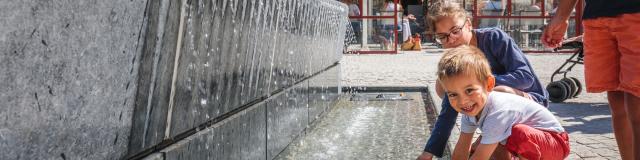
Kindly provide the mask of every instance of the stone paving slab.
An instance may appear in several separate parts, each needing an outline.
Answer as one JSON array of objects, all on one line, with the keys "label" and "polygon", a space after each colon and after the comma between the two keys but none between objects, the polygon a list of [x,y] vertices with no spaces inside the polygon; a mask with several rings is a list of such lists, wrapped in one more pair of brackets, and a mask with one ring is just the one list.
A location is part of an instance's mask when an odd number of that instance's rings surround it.
[{"label": "stone paving slab", "polygon": [[[442,49],[428,49],[421,51],[406,51],[393,55],[345,55],[342,60],[342,85],[347,86],[388,86],[425,87],[433,88],[436,77],[435,72],[438,60],[442,55]],[[605,93],[587,93],[583,91],[577,98],[567,100],[563,103],[551,103],[549,109],[561,122],[570,135],[571,147],[572,151],[567,159],[620,159],[617,146],[611,126],[611,117]],[[549,83],[552,73],[572,55],[569,54],[543,53],[545,54],[526,54],[541,82],[545,86]],[[567,75],[578,78],[584,87],[584,69],[583,65],[578,65]],[[457,136],[455,132],[450,139],[450,145],[455,143]],[[436,105],[441,103],[438,97],[432,93]]]}]

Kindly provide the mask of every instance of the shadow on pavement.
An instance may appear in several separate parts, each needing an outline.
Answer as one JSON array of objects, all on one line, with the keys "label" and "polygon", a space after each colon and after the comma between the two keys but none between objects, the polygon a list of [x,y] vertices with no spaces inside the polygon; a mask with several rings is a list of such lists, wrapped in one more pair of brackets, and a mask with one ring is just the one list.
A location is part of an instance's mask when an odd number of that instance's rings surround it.
[{"label": "shadow on pavement", "polygon": [[561,120],[565,129],[569,133],[580,132],[584,134],[595,134],[612,133],[611,122],[611,116],[608,104],[604,103],[551,103],[549,109],[551,111]]}]

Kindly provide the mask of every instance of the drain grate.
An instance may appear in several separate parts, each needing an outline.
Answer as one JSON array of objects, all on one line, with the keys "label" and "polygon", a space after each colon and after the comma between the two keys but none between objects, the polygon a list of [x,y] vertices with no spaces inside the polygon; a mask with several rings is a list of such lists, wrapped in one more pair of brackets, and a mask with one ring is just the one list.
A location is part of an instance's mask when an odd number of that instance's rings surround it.
[{"label": "drain grate", "polygon": [[413,99],[409,97],[403,92],[386,92],[384,93],[378,92],[376,93],[355,93],[351,96],[350,101],[404,101],[413,100]]}]

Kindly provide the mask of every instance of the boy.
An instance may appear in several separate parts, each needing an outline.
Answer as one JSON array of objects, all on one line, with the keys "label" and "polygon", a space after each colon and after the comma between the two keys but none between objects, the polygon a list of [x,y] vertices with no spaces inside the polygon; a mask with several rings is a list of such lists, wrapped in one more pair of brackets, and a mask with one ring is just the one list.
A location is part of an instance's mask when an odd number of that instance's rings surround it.
[{"label": "boy", "polygon": [[468,159],[474,132],[478,127],[482,132],[482,139],[470,159],[489,159],[495,150],[505,150],[509,152],[496,152],[495,159],[510,159],[511,155],[526,159],[563,159],[569,155],[569,143],[567,134],[551,112],[538,103],[517,95],[499,92],[492,92],[495,82],[488,63],[480,49],[470,46],[464,45],[447,51],[439,62],[437,72],[438,80],[446,93],[453,108],[464,115],[461,118],[461,134],[453,152],[453,159]]}]

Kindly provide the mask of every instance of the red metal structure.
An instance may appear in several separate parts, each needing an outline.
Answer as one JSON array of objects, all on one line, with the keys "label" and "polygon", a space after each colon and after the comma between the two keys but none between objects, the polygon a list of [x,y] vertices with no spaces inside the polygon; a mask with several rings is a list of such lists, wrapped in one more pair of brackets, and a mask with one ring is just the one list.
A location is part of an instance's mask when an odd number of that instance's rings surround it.
[{"label": "red metal structure", "polygon": [[[540,43],[540,38],[543,28],[550,20],[553,16],[553,11],[559,0],[452,0],[462,4],[465,9],[472,15],[473,25],[474,28],[487,27],[498,27],[508,33],[516,42],[525,53],[548,53],[552,50],[544,48]],[[394,54],[398,53],[398,29],[393,29],[393,35],[390,40],[392,47],[385,49],[381,46],[379,50],[368,46],[375,46],[376,41],[380,35],[376,30],[380,30],[380,23],[385,20],[393,20],[393,25],[397,27],[401,20],[398,15],[402,13],[396,5],[394,5],[394,9],[393,14],[380,14],[379,8],[379,4],[384,4],[388,0],[351,0],[357,1],[357,5],[360,10],[361,15],[357,16],[349,16],[349,19],[353,21],[359,21],[361,27],[355,32],[360,32],[359,42],[360,48],[351,49],[351,52],[362,54]],[[583,7],[576,7],[575,13],[571,16],[568,37],[574,37],[582,34],[581,22],[582,10]],[[493,9],[501,11],[497,14],[487,7],[488,4],[494,5]],[[427,3],[432,3],[436,0],[423,0]],[[577,6],[583,6],[583,1],[579,1]],[[573,51],[559,51],[563,53],[573,53]],[[399,0],[393,0],[394,4],[399,4]],[[497,8],[494,4],[499,4]],[[369,43],[370,40],[375,43]]]},{"label": "red metal structure", "polygon": [[[553,16],[549,11],[553,11],[557,5],[557,0],[501,0],[497,1],[493,0],[486,1],[470,0],[459,0],[469,12],[471,12],[473,19],[474,28],[485,27],[480,25],[480,22],[484,20],[495,19],[502,20],[506,22],[500,26],[497,26],[509,34],[514,38],[524,52],[529,53],[547,53],[551,52],[551,49],[546,49],[539,43],[543,28]],[[570,18],[570,23],[568,37],[574,37],[582,34],[581,22],[582,10],[583,7],[577,7],[574,13]],[[504,15],[486,15],[478,14],[483,12],[483,8],[479,8],[479,4],[484,3],[490,3],[493,2],[500,2],[504,5]],[[540,23],[535,30],[529,28],[533,26],[514,26],[515,22],[530,21],[534,21],[538,19]],[[539,7],[539,12],[531,12],[526,10],[523,6],[523,1],[526,5],[527,1],[530,6]],[[472,9],[467,8],[467,2],[472,2]],[[579,0],[577,6],[583,6],[583,2]],[[573,51],[559,51],[563,53],[573,53]],[[530,47],[531,44],[535,44],[534,47]],[[528,37],[535,35],[535,38]],[[523,39],[524,37],[528,39]]]},{"label": "red metal structure", "polygon": [[[349,16],[350,21],[359,21],[360,25],[360,30],[355,32],[361,33],[358,41],[361,49],[349,51],[358,54],[396,54],[398,50],[398,30],[394,27],[391,30],[391,34],[388,39],[380,40],[381,38],[375,36],[381,36],[380,31],[387,31],[382,27],[381,22],[386,20],[388,21],[392,20],[394,26],[398,26],[398,17],[400,12],[398,6],[399,0],[393,0],[393,10],[390,14],[389,11],[382,11],[380,4],[384,5],[388,0],[358,0],[357,4],[360,11],[361,15],[357,16]],[[367,43],[370,40],[376,43],[382,43],[380,49],[371,49],[372,44]],[[382,45],[389,44],[391,49],[385,49]],[[387,41],[387,43],[375,42],[376,41]],[[373,36],[371,38],[367,35]]]}]

